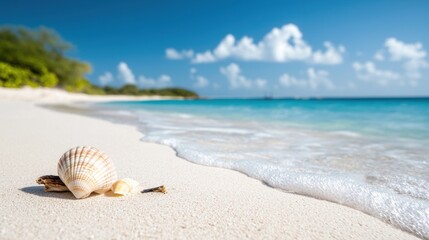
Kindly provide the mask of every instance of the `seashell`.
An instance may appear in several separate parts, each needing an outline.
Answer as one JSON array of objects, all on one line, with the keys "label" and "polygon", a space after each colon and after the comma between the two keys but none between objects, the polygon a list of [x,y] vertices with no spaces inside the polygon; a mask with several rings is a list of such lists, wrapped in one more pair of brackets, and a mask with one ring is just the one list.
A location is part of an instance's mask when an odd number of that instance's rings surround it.
[{"label": "seashell", "polygon": [[116,170],[110,158],[104,153],[90,146],[79,146],[71,149],[62,155],[58,163],[58,174],[60,178],[77,199],[88,197],[92,192],[101,193],[106,193],[117,179],[117,175]]},{"label": "seashell", "polygon": [[111,189],[114,194],[123,195],[125,195],[129,193],[134,191],[139,184],[139,182],[129,178],[125,178],[117,181],[112,185]]}]

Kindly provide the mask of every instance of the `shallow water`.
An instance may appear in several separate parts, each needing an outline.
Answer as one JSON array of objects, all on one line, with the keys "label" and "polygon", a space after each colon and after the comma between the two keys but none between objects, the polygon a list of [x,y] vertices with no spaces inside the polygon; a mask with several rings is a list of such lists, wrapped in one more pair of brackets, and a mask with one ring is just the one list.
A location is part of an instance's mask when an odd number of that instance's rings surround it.
[{"label": "shallow water", "polygon": [[429,99],[373,99],[333,100],[209,100],[122,102],[102,104],[102,106],[117,112],[127,112],[138,117],[140,127],[145,134],[145,140],[166,144],[174,148],[181,157],[196,163],[234,169],[261,180],[272,186],[288,191],[336,202],[362,211],[424,238],[429,238]]}]

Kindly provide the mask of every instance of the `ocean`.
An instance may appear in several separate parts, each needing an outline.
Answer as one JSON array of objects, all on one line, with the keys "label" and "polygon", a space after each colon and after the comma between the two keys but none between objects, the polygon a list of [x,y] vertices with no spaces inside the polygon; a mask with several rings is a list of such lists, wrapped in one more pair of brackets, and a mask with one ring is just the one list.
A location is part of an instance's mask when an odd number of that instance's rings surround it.
[{"label": "ocean", "polygon": [[105,111],[130,114],[139,119],[136,123],[145,135],[143,140],[164,144],[173,147],[179,156],[194,163],[237,170],[253,178],[259,179],[268,185],[285,191],[304,195],[345,205],[369,214],[395,226],[424,238],[429,238],[429,99],[421,98],[408,99],[394,98],[390,99],[278,99],[273,100],[253,99],[187,100],[173,100],[116,102],[99,104]]}]

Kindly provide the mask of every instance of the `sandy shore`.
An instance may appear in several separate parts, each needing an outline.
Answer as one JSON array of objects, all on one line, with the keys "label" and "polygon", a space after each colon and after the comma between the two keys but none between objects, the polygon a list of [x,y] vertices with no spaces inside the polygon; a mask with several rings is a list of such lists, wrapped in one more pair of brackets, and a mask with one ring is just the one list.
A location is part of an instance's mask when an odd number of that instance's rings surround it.
[{"label": "sandy shore", "polygon": [[[8,98],[9,100],[0,100],[0,157],[1,161],[0,176],[0,213],[0,239],[143,239],[152,238],[175,239],[222,239],[226,238],[249,239],[412,239],[416,238],[377,219],[353,209],[329,202],[287,193],[268,187],[261,182],[234,171],[197,165],[176,157],[173,150],[165,146],[140,141],[142,134],[133,127],[116,124],[93,118],[57,112],[39,107],[35,103]],[[75,200],[71,193],[45,193],[42,186],[38,186],[34,181],[39,175],[56,174],[56,164],[63,152],[76,145],[91,145],[106,151],[113,159],[120,177],[128,177],[138,180],[144,188],[165,184],[170,192],[165,195],[159,193],[139,194],[122,197],[95,195],[85,200]]]},{"label": "sandy shore", "polygon": [[70,93],[60,89],[44,88],[34,88],[26,87],[19,89],[0,88],[0,100],[7,101],[25,101],[43,103],[58,103],[81,102],[89,102],[112,101],[117,101],[140,100],[152,100],[169,99],[173,99],[172,97],[152,96],[136,96],[112,95],[106,96],[94,95],[90,95],[78,93]]}]

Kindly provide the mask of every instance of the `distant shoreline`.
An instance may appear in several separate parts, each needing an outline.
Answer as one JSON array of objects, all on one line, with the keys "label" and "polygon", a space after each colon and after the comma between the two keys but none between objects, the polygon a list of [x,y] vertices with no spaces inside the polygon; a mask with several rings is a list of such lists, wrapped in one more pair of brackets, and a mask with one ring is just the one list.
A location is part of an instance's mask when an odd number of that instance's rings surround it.
[{"label": "distant shoreline", "polygon": [[9,100],[30,101],[42,103],[59,103],[82,102],[97,102],[120,101],[136,101],[159,100],[172,100],[170,99],[178,100],[185,99],[182,97],[150,96],[140,96],[118,95],[91,95],[80,93],[71,93],[61,89],[47,88],[35,88],[26,87],[17,89],[9,88],[0,88],[0,100]]},{"label": "distant shoreline", "polygon": [[71,102],[75,101],[80,102],[84,101],[89,102],[127,101],[167,100],[202,100],[200,101],[209,100],[244,100],[267,101],[292,100],[313,101],[329,101],[333,100],[356,101],[366,101],[389,100],[403,100],[401,99],[410,100],[429,100],[429,96],[391,96],[379,97],[375,96],[361,97],[277,97],[268,98],[264,97],[234,98],[212,98],[208,97],[190,98],[167,96],[145,96],[123,95],[91,95],[83,93],[74,93],[68,92],[62,89],[54,88],[33,88],[29,87],[19,88],[4,88],[0,87],[0,99],[19,100],[50,102],[50,101]]}]

